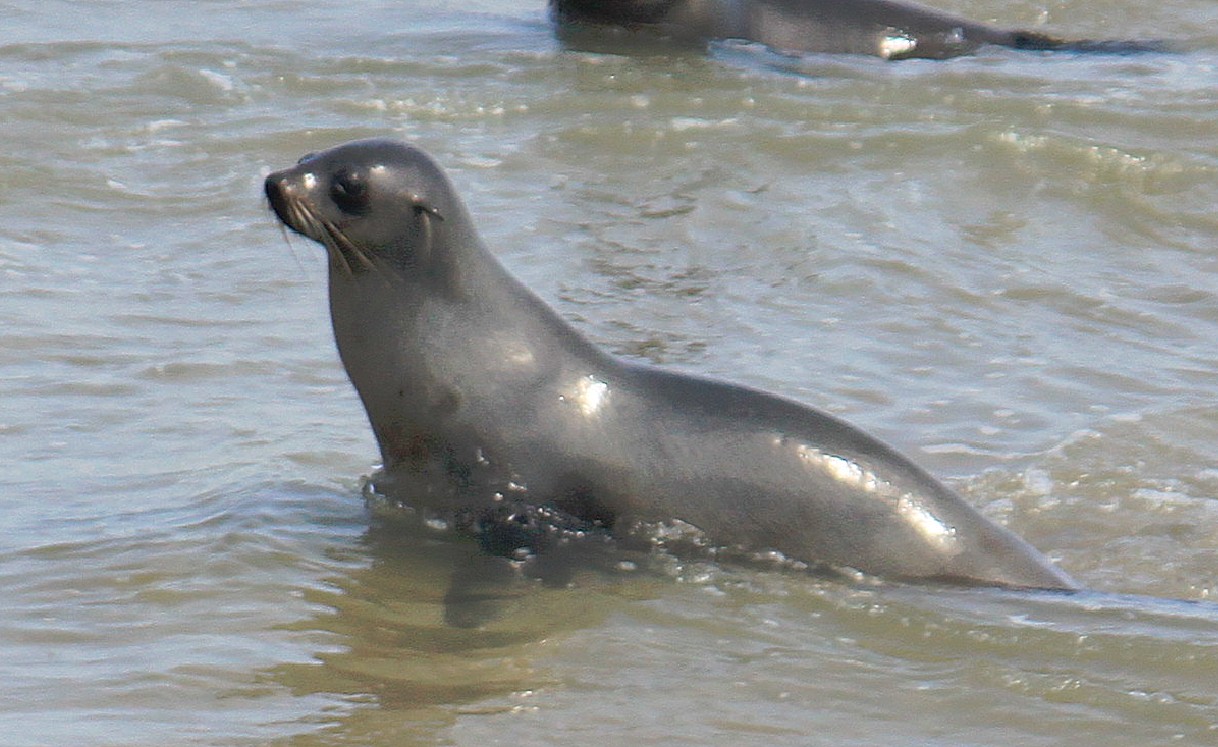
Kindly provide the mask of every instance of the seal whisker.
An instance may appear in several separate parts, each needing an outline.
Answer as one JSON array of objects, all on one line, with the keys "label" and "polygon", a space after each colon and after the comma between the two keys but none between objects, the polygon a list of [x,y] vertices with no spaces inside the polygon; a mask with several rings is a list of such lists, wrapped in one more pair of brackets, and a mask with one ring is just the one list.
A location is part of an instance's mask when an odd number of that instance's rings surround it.
[{"label": "seal whisker", "polygon": [[302,274],[307,274],[305,267],[290,238],[288,226],[280,221],[279,226],[281,235],[289,249],[289,251]]},{"label": "seal whisker", "polygon": [[333,261],[339,264],[347,277],[354,277],[355,273],[347,256],[330,234],[322,232],[322,242]]},{"label": "seal whisker", "polygon": [[292,220],[302,228],[301,233],[322,243],[326,248],[332,260],[340,264],[345,273],[349,276],[354,276],[354,270],[346,253],[333,237],[334,231],[322,220],[313,214],[306,205],[298,201],[291,201],[288,205]]},{"label": "seal whisker", "polygon": [[379,274],[378,268],[369,255],[361,249],[347,237],[337,225],[328,221],[320,221],[320,226],[336,247],[344,256],[354,258],[363,266],[365,270]]}]

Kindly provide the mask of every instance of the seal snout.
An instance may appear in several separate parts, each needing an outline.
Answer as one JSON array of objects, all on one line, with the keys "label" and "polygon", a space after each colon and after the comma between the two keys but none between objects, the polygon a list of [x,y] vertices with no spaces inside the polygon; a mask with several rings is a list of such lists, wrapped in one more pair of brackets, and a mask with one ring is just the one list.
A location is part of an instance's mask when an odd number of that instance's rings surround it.
[{"label": "seal snout", "polygon": [[300,181],[289,170],[271,173],[264,182],[264,192],[273,211],[282,223],[291,230],[308,238],[325,242],[318,233],[316,222],[308,203],[307,191],[301,189]]},{"label": "seal snout", "polygon": [[269,175],[265,180],[264,191],[272,208],[281,221],[291,225],[289,218],[291,212],[289,206],[289,189],[286,176],[280,172]]}]

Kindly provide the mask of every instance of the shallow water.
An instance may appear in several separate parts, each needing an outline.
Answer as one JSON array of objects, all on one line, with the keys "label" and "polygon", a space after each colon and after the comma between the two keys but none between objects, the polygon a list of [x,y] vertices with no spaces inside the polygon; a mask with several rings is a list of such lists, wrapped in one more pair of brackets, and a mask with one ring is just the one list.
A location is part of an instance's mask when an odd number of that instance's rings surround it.
[{"label": "shallow water", "polygon": [[[428,2],[18,2],[0,7],[0,101],[7,147],[0,154],[0,455],[5,461],[0,532],[0,730],[7,745],[622,744],[1218,744],[1218,375],[1218,37],[1218,8],[1206,2],[941,2],[971,17],[1086,36],[1181,39],[1185,53],[1131,57],[1046,56],[998,50],[947,62],[780,56],[744,45],[717,45],[709,54],[629,57],[562,50],[538,1],[484,0],[456,9]],[[617,353],[768,388],[836,412],[898,446],[1096,590],[1080,597],[843,583],[790,573],[666,561],[650,572],[581,570],[570,589],[488,578],[490,620],[475,630],[445,622],[453,570],[478,562],[463,542],[366,509],[359,486],[378,458],[360,406],[332,352],[320,250],[305,241],[286,242],[260,197],[261,176],[311,151],[370,134],[400,136],[428,148],[450,171],[503,262],[586,333]]]}]

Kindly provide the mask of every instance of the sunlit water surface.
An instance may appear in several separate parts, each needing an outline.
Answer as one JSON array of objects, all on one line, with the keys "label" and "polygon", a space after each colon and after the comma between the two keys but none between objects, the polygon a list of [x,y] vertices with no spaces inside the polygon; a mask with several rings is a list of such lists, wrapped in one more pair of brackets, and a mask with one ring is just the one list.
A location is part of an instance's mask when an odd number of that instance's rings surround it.
[{"label": "sunlit water surface", "polygon": [[[1027,745],[1218,744],[1218,223],[1218,7],[1209,2],[943,0],[969,17],[1093,36],[1182,39],[1184,54],[1131,57],[1038,56],[998,50],[947,62],[780,56],[743,45],[719,45],[706,54],[619,56],[561,49],[538,0],[348,2],[17,1],[0,7],[0,320],[0,453],[6,466],[0,498],[0,732],[6,745],[355,744]],[[261,177],[311,151],[372,134],[410,138],[448,167],[501,260],[588,335],[619,354],[765,387],[840,414],[896,445],[1047,553],[1095,592],[1071,596],[843,583],[800,574],[659,559],[651,570],[579,569],[568,588],[489,577],[484,624],[461,629],[445,618],[453,570],[479,562],[466,542],[366,508],[359,486],[378,458],[360,406],[332,350],[320,250],[305,240],[286,241],[260,198]]]}]

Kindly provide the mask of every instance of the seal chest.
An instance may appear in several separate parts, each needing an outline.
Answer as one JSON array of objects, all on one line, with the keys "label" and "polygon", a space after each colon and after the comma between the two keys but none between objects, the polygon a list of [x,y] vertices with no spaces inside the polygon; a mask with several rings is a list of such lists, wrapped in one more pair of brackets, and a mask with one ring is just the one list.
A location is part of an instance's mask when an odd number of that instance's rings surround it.
[{"label": "seal chest", "polygon": [[452,510],[494,512],[507,495],[520,508],[513,515],[615,531],[644,522],[680,522],[698,528],[713,545],[778,552],[795,561],[853,568],[886,577],[1042,588],[1076,588],[1072,581],[1023,540],[982,516],[951,490],[879,440],[815,408],[751,388],[622,361],[601,351],[508,273],[482,244],[467,210],[438,165],[421,150],[393,140],[373,139],[340,145],[266,177],[266,194],[275,213],[290,229],[322,244],[328,252],[331,316],[340,357],[363,403],[379,444],[386,474],[403,477],[413,492],[403,498]]}]

